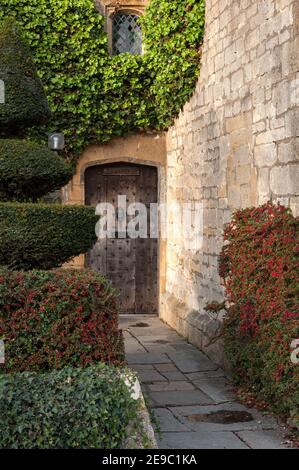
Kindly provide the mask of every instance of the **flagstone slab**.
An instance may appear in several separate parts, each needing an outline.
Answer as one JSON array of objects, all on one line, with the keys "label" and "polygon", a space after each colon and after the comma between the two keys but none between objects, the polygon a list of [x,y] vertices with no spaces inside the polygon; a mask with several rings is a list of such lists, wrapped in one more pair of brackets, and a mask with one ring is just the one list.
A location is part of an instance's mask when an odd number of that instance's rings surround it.
[{"label": "flagstone slab", "polygon": [[170,358],[164,354],[139,353],[135,353],[131,354],[130,353],[126,355],[127,359],[127,360],[130,365],[139,364],[155,364],[171,362]]},{"label": "flagstone slab", "polygon": [[[271,429],[276,430],[278,427],[277,421],[271,416],[264,415],[256,410],[248,408],[238,403],[225,403],[220,405],[208,406],[190,406],[170,407],[169,410],[184,424],[195,431],[234,431]],[[218,413],[223,411],[232,412],[244,412],[253,418],[251,419],[253,420],[244,422],[237,421],[233,423],[223,423],[219,422],[215,423],[208,420],[207,415]],[[201,417],[205,419],[204,421],[200,421]]]},{"label": "flagstone slab", "polygon": [[165,432],[160,440],[158,440],[158,447],[161,449],[250,449],[247,445],[242,442],[240,438],[231,432],[181,432],[177,433],[173,432]]},{"label": "flagstone slab", "polygon": [[157,408],[153,410],[154,415],[159,424],[159,431],[162,432],[179,432],[190,431],[190,430],[187,426],[183,424],[166,408]]},{"label": "flagstone slab", "polygon": [[172,352],[168,354],[170,358],[182,373],[187,373],[205,371],[210,371],[215,370],[218,368],[209,358],[199,351],[191,352],[176,352],[172,353]]},{"label": "flagstone slab", "polygon": [[134,368],[134,370],[138,372],[142,371],[155,370],[154,365],[150,364],[135,364],[133,368]]},{"label": "flagstone slab", "polygon": [[171,340],[175,341],[178,337],[175,332],[174,332],[170,330],[166,327],[156,326],[158,327],[142,327],[128,326],[128,331],[134,335],[140,338],[144,336],[150,337],[152,340],[152,338],[159,337],[171,341]]},{"label": "flagstone slab", "polygon": [[140,381],[145,384],[149,383],[156,382],[160,384],[164,381],[165,381],[167,385],[168,383],[167,379],[160,374],[160,373],[155,370],[146,370],[142,371],[139,371],[138,374]]},{"label": "flagstone slab", "polygon": [[146,335],[142,338],[142,342],[145,344],[149,343],[156,344],[168,344],[175,348],[176,347],[183,347],[188,346],[188,345],[184,339],[178,336],[174,333],[173,332],[169,332],[169,330],[164,331],[164,335],[163,333],[150,337]]},{"label": "flagstone slab", "polygon": [[216,403],[220,403],[225,402],[234,401],[236,398],[231,382],[230,382],[225,378],[218,377],[220,378],[208,378],[202,379],[198,381],[196,380],[192,382],[202,391],[212,398]]},{"label": "flagstone slab", "polygon": [[167,381],[165,382],[156,382],[152,384],[148,385],[149,392],[150,391],[154,392],[167,391],[178,391],[195,390],[195,388],[193,384],[187,381],[177,381],[171,382]]},{"label": "flagstone slab", "polygon": [[177,370],[173,371],[169,371],[161,372],[163,375],[163,376],[167,378],[167,380],[172,381],[182,381],[186,380],[186,378],[184,374]]},{"label": "flagstone slab", "polygon": [[272,430],[262,430],[258,431],[241,431],[236,434],[249,446],[253,449],[286,449],[284,442],[283,436],[277,432]]},{"label": "flagstone slab", "polygon": [[191,390],[182,392],[183,391],[163,391],[155,392],[149,391],[147,394],[153,406],[162,406],[187,405],[192,405],[199,404],[206,405],[214,403],[212,399],[211,399],[199,390]]},{"label": "flagstone slab", "polygon": [[159,344],[155,345],[152,343],[144,343],[145,351],[152,354],[166,354],[168,355],[169,353],[174,351],[172,347],[169,345],[164,345]]},{"label": "flagstone slab", "polygon": [[166,372],[171,372],[178,371],[177,367],[171,362],[170,363],[162,364],[158,364],[155,366],[157,370],[163,373]]},{"label": "flagstone slab", "polygon": [[227,375],[222,369],[218,368],[220,369],[209,371],[205,371],[190,373],[185,374],[188,380],[193,381],[199,381],[203,379],[210,378],[223,377],[227,378]]},{"label": "flagstone slab", "polygon": [[126,341],[125,346],[125,350],[127,354],[146,353],[147,353],[147,351],[138,341],[129,339],[129,340]]}]

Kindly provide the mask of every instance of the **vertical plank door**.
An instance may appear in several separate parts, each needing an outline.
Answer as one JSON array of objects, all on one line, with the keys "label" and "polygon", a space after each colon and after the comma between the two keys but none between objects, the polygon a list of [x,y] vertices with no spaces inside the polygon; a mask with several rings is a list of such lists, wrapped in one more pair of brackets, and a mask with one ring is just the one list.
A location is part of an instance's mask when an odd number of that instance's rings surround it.
[{"label": "vertical plank door", "polygon": [[127,225],[135,216],[128,216],[118,208],[118,196],[126,196],[127,206],[133,203],[143,203],[147,209],[148,218],[147,231],[148,237],[132,239],[126,231],[116,232],[115,237],[99,240],[87,256],[87,265],[107,277],[118,292],[119,310],[121,314],[156,314],[158,310],[158,283],[157,251],[158,243],[157,239],[150,239],[150,203],[157,203],[157,170],[153,167],[127,164],[123,163],[97,166],[86,169],[85,180],[86,204],[95,206],[101,202],[106,202],[114,206],[116,213],[116,219],[126,217]]}]

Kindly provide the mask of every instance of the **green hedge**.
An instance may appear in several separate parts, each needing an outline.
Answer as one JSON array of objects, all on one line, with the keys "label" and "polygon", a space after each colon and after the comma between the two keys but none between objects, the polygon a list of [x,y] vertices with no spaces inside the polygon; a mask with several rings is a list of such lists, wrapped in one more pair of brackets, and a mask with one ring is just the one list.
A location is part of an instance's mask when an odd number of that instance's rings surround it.
[{"label": "green hedge", "polygon": [[249,208],[235,212],[230,224],[225,228],[224,239],[225,243],[220,256],[220,274],[223,280],[229,305],[224,324],[225,349],[238,383],[244,385],[270,405],[276,411],[283,414],[299,416],[299,366],[291,360],[293,341],[299,338],[299,274],[298,251],[299,219],[294,217],[289,209],[282,206],[269,203],[256,208]]},{"label": "green hedge", "polygon": [[28,201],[34,201],[52,191],[57,190],[66,185],[72,176],[72,169],[70,165],[66,163],[64,159],[54,152],[38,144],[32,142],[19,140],[0,140],[0,199],[5,200]]},{"label": "green hedge", "polygon": [[39,78],[28,47],[21,40],[16,29],[14,21],[7,19],[0,29],[0,79],[5,83],[5,103],[0,105],[0,132],[8,129],[15,132],[27,126],[44,123],[49,119],[51,114],[48,105],[45,93]]},{"label": "green hedge", "polygon": [[138,403],[131,398],[129,390],[121,376],[121,371],[101,365],[84,369],[75,369],[69,368],[45,374],[25,373],[5,375],[0,376],[0,409],[1,421],[0,448],[29,449],[35,448],[44,449],[92,448],[99,449],[110,449],[123,448],[127,437],[127,425],[137,422]]},{"label": "green hedge", "polygon": [[90,207],[39,204],[0,203],[0,265],[15,269],[49,269],[60,266],[72,258],[88,251],[96,240],[95,227],[98,220],[94,208]]},{"label": "green hedge", "polygon": [[66,366],[79,367],[86,367],[91,363],[104,362],[110,364],[122,364],[124,360],[124,347],[122,335],[118,327],[118,314],[115,293],[108,281],[94,271],[62,270],[21,272],[6,270],[0,270],[0,336],[5,342],[5,365],[0,367],[6,372],[39,371],[47,371],[53,369],[60,369]]},{"label": "green hedge", "polygon": [[93,0],[10,0],[0,0],[0,19],[8,14],[14,13],[32,51],[36,65],[45,87],[53,114],[52,125],[46,129],[64,131],[67,138],[69,152],[79,154],[89,143],[104,142],[112,137],[147,129],[165,130],[172,122],[193,92],[199,73],[205,16],[205,0],[151,0],[142,23],[144,32],[145,54],[139,57],[126,54],[110,57],[108,53],[107,36],[104,30],[104,19],[95,8]]}]

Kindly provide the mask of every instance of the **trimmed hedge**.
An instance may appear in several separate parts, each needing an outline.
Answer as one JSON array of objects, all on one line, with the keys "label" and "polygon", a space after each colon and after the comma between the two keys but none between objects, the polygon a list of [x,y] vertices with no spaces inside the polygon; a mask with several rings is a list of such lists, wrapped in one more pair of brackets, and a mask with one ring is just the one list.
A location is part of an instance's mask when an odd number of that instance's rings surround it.
[{"label": "trimmed hedge", "polygon": [[295,339],[299,339],[299,290],[298,235],[299,219],[294,218],[290,211],[283,206],[268,204],[261,207],[242,210],[235,213],[231,222],[225,230],[224,239],[227,243],[223,248],[220,259],[220,274],[223,279],[229,306],[224,326],[225,349],[238,382],[249,387],[264,400],[268,401],[277,412],[298,415],[299,411],[299,366],[293,363],[291,359],[292,349],[291,344]]},{"label": "trimmed hedge", "polygon": [[0,105],[0,127],[1,131],[9,129],[10,132],[22,129],[35,124],[41,124],[47,121],[51,115],[46,96],[39,78],[28,47],[22,41],[17,31],[14,20],[8,19],[1,25],[0,32],[0,79],[5,83],[5,103]]},{"label": "trimmed hedge", "polygon": [[96,240],[95,227],[98,220],[94,208],[90,207],[53,205],[41,204],[0,203],[0,265],[15,269],[27,270],[34,269],[51,269],[60,266],[74,257],[86,252],[90,249]]},{"label": "trimmed hedge", "polygon": [[66,185],[72,176],[72,168],[65,160],[56,153],[44,147],[32,142],[20,140],[0,140],[0,196],[2,200],[31,201],[35,201],[45,195]]},{"label": "trimmed hedge", "polygon": [[108,50],[107,34],[104,30],[104,18],[95,7],[95,0],[20,0],[0,0],[0,19],[14,13],[30,47],[41,78],[44,84],[53,114],[51,125],[46,131],[59,129],[65,133],[68,155],[78,155],[91,143],[106,142],[114,136],[120,136],[128,133],[154,129],[161,130],[170,126],[182,107],[193,93],[199,73],[205,18],[205,0],[150,0],[145,16],[141,19],[144,35],[145,53],[141,56],[126,54],[110,57]]},{"label": "trimmed hedge", "polygon": [[0,448],[29,449],[37,448],[42,449],[59,449],[78,448],[111,449],[124,448],[126,442],[128,425],[134,424],[138,427],[138,410],[139,402],[131,398],[129,388],[126,386],[119,370],[101,365],[84,369],[75,369],[69,368],[44,374],[26,373],[4,375],[0,376],[0,409],[1,421]]},{"label": "trimmed hedge", "polygon": [[115,294],[110,284],[101,276],[93,271],[82,271],[70,270],[21,272],[2,270],[0,274],[0,336],[5,342],[5,364],[1,367],[4,372],[43,371],[54,369],[60,369],[66,366],[77,367],[85,367],[92,363],[103,362],[110,364],[122,364],[124,360],[124,348],[122,334],[118,327],[118,317]]}]

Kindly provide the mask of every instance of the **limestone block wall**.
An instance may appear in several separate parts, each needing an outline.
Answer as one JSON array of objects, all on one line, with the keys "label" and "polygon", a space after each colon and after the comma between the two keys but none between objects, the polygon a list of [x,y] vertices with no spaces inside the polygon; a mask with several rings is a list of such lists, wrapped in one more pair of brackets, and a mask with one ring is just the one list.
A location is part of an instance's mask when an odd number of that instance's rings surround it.
[{"label": "limestone block wall", "polygon": [[217,334],[221,320],[205,312],[204,307],[210,301],[224,299],[217,270],[218,264],[218,255],[222,245],[223,225],[230,220],[233,209],[264,203],[268,200],[279,201],[291,207],[295,213],[299,214],[299,0],[206,0],[206,28],[201,75],[194,95],[167,136],[167,201],[202,201],[204,209],[204,230],[203,249],[196,252],[185,250],[183,241],[168,237],[166,253],[166,285],[162,298],[161,315],[164,320],[219,362],[223,361],[221,341],[210,342]]}]

